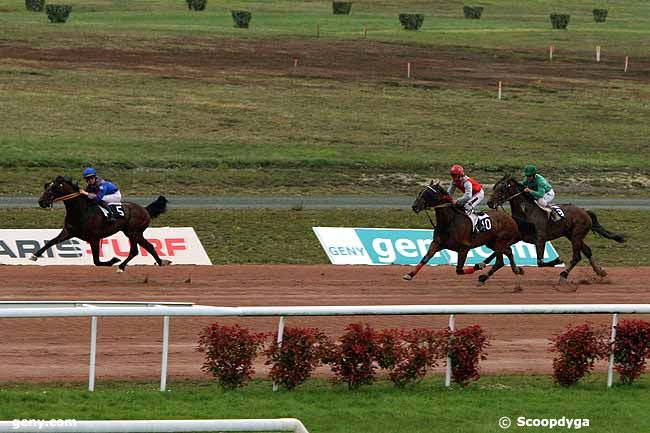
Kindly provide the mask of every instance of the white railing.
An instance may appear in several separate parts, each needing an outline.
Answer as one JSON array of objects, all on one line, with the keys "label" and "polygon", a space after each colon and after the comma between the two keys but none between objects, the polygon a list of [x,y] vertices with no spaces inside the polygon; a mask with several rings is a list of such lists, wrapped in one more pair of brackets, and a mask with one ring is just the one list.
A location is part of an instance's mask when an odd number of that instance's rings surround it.
[{"label": "white railing", "polygon": [[[25,301],[13,302],[0,302],[0,318],[57,317],[91,317],[91,333],[89,379],[89,391],[94,391],[97,325],[97,317],[116,316],[156,316],[163,317],[163,341],[160,391],[166,390],[170,316],[279,316],[278,341],[281,342],[285,316],[338,316],[373,315],[450,315],[449,328],[454,331],[455,315],[462,314],[613,314],[611,337],[610,344],[614,342],[619,314],[650,314],[650,304],[525,304],[503,305],[418,305],[362,306],[242,307],[222,307],[198,305],[187,303],[143,302],[47,301],[35,302]],[[614,358],[610,356],[607,382],[609,388],[612,384]],[[445,384],[449,387],[451,376],[451,364],[448,358],[445,380]]]},{"label": "white railing", "polygon": [[279,419],[244,419],[222,420],[130,420],[108,421],[44,420],[26,420],[0,421],[0,433],[10,432],[33,433],[127,433],[155,432],[279,432],[309,433],[300,420],[293,418],[281,418]]}]

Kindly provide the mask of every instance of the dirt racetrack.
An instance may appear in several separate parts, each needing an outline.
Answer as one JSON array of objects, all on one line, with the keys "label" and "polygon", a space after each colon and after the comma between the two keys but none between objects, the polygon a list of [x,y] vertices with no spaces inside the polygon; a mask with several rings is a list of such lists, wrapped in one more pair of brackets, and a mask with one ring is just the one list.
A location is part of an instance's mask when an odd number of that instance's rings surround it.
[{"label": "dirt racetrack", "polygon": [[[0,300],[82,300],[183,301],[220,306],[447,304],[580,303],[650,303],[650,268],[610,268],[608,277],[602,280],[594,278],[590,268],[580,266],[571,275],[571,285],[556,287],[559,270],[528,268],[521,282],[523,291],[515,294],[516,277],[508,270],[502,270],[484,287],[476,287],[476,276],[457,277],[451,267],[425,268],[413,282],[402,281],[401,276],[408,268],[394,266],[382,267],[315,265],[243,265],[206,267],[176,266],[165,268],[137,266],[129,267],[125,274],[116,274],[114,269],[75,266],[67,267],[0,267]],[[90,324],[89,318],[49,318],[45,319],[0,319],[0,381],[45,380],[87,380]],[[548,351],[547,338],[561,331],[566,324],[589,321],[607,326],[612,319],[609,315],[512,315],[508,316],[459,316],[457,326],[479,323],[488,330],[491,341],[487,360],[482,363],[483,372],[550,372],[552,356]],[[156,378],[160,372],[162,318],[100,318],[98,328],[97,379]],[[205,377],[201,370],[202,356],[195,352],[197,335],[203,327],[215,321],[213,317],[172,318],[169,370],[170,379]],[[378,328],[397,327],[446,326],[447,316],[374,316],[370,317],[290,317],[286,324],[319,327],[334,337],[340,335],[344,326],[355,321],[364,321]],[[219,322],[236,323],[261,331],[275,331],[278,318],[225,318]],[[265,370],[261,359],[256,372],[263,374]],[[322,368],[318,373],[326,375],[329,370]]]}]

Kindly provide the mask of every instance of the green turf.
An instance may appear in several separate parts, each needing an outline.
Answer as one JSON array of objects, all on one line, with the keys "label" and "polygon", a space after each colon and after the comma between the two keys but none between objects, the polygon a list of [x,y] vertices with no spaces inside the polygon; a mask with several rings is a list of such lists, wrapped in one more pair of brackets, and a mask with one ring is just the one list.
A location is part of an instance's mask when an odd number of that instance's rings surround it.
[{"label": "green turf", "polygon": [[[253,263],[291,263],[300,264],[329,263],[327,258],[312,230],[313,226],[372,227],[397,228],[426,228],[431,227],[424,214],[416,215],[410,209],[390,210],[341,209],[337,210],[244,210],[172,209],[153,222],[153,226],[190,226],[194,227],[211,260],[216,264]],[[600,263],[607,266],[636,266],[647,265],[650,254],[650,235],[646,229],[647,211],[596,210],[601,225],[612,231],[625,233],[628,237],[628,243],[619,244],[592,234],[588,236],[587,241]],[[61,227],[63,216],[62,208],[49,212],[38,209],[0,209],[0,228],[54,228]],[[553,242],[563,258],[570,260],[571,248],[566,239]],[[589,266],[584,259],[581,265]]]},{"label": "green turf", "polygon": [[[85,384],[25,384],[0,386],[0,418],[5,420],[20,419],[199,419],[295,417],[301,420],[310,432],[319,433],[393,433],[452,432],[465,433],[502,431],[496,423],[504,415],[516,422],[517,417],[589,419],[589,427],[584,429],[590,432],[643,432],[647,426],[647,396],[650,385],[647,375],[637,384],[606,389],[604,376],[598,373],[573,388],[564,389],[553,384],[549,376],[486,376],[465,389],[444,389],[440,375],[406,389],[396,389],[390,383],[382,381],[355,391],[349,391],[343,386],[333,386],[324,380],[313,379],[291,392],[272,392],[270,382],[257,380],[243,389],[225,392],[209,381],[171,382],[167,393],[158,393],[156,384],[146,383],[99,382],[94,393],[85,392]],[[548,428],[521,428],[513,426],[509,431],[549,431]]]},{"label": "green turf", "polygon": [[[217,71],[199,79],[187,79],[154,70],[118,71],[108,62],[81,70],[58,67],[39,68],[34,61],[17,61],[9,55],[0,61],[0,102],[2,117],[0,194],[36,194],[44,181],[59,173],[76,176],[87,163],[95,165],[130,193],[204,194],[217,193],[412,193],[421,179],[445,176],[451,162],[463,162],[477,177],[491,181],[501,173],[517,170],[533,160],[560,190],[574,193],[648,195],[650,158],[647,149],[650,86],[643,74],[629,80],[605,78],[598,71],[579,79],[558,77],[560,86],[537,79],[506,88],[503,101],[496,101],[492,82],[484,88],[459,88],[436,82],[413,82],[397,77],[388,81],[356,80],[346,81],[257,72],[224,75]],[[329,2],[210,2],[205,13],[188,12],[183,1],[74,1],[71,21],[62,25],[48,24],[44,15],[25,11],[22,3],[0,0],[0,23],[3,45],[42,48],[88,47],[170,53],[224,43],[224,36],[264,40],[271,37],[314,38],[315,21],[320,21],[323,39],[334,45],[338,39],[359,40],[359,30],[368,23],[371,39],[407,44],[456,47],[459,56],[480,53],[513,64],[544,58],[549,42],[558,45],[558,62],[575,63],[577,69],[592,67],[593,45],[602,44],[606,61],[632,54],[634,62],[648,60],[650,12],[642,1],[610,6],[607,24],[593,23],[590,6],[578,1],[565,2],[500,0],[488,5],[482,21],[461,19],[462,2],[355,2],[351,16],[332,16]],[[422,32],[401,31],[395,15],[404,10],[423,11],[427,17]],[[234,29],[228,11],[232,8],[248,8],[254,13],[251,31]],[[559,8],[573,13],[569,31],[552,31],[546,14]]]}]

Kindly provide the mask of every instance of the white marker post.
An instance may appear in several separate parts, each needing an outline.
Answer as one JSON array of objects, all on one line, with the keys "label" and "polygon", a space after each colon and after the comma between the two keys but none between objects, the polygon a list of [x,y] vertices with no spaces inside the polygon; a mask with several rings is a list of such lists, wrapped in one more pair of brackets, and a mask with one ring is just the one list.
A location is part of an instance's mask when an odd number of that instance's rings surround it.
[{"label": "white marker post", "polygon": [[629,71],[628,70],[629,61],[629,57],[627,56],[625,56],[624,71],[625,72]]},{"label": "white marker post", "polygon": [[407,62],[407,78],[411,78],[411,62]]},{"label": "white marker post", "polygon": [[298,63],[298,58],[294,58],[293,63],[294,70],[296,67],[297,69]]},{"label": "white marker post", "polygon": [[363,37],[366,38],[367,36],[368,26],[366,25],[364,25],[363,33]]},{"label": "white marker post", "polygon": [[555,46],[552,43],[549,47],[549,61],[551,61],[552,63],[554,51]]},{"label": "white marker post", "polygon": [[498,100],[501,100],[502,98],[502,81],[499,81],[498,84]]},{"label": "white marker post", "polygon": [[596,61],[599,62],[600,62],[601,52],[601,48],[600,46],[596,46]]}]

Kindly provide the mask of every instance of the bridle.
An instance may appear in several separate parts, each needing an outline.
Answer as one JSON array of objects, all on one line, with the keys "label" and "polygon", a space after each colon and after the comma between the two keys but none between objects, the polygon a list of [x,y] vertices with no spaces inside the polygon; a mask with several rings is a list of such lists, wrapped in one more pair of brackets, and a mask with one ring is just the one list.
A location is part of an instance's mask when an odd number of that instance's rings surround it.
[{"label": "bridle", "polygon": [[[433,228],[436,229],[436,226],[428,211],[429,208],[424,207],[426,208],[422,209],[424,210]],[[435,205],[431,207],[430,208],[430,209],[434,209],[438,208],[449,207],[453,205],[450,203],[443,203],[441,204]],[[434,194],[438,193],[431,185],[427,185],[427,188],[431,190]],[[422,193],[419,194],[422,195]]]}]

